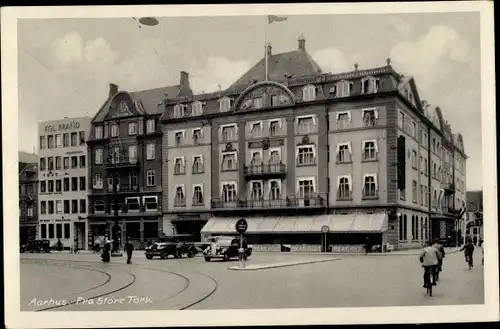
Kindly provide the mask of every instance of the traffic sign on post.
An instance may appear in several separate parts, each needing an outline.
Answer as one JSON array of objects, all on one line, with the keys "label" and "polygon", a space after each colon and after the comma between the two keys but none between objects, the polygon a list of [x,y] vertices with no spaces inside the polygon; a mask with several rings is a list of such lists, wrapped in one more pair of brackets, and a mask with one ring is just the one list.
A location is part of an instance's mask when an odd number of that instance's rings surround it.
[{"label": "traffic sign on post", "polygon": [[239,219],[236,224],[236,231],[241,234],[245,233],[247,231],[248,225],[247,221],[244,219]]},{"label": "traffic sign on post", "polygon": [[245,265],[245,259],[244,261],[245,255],[245,251],[243,247],[243,233],[245,233],[246,232],[248,228],[248,224],[246,220],[244,219],[239,219],[236,223],[235,227],[237,232],[240,233],[240,238],[239,259],[239,267],[244,269]]}]

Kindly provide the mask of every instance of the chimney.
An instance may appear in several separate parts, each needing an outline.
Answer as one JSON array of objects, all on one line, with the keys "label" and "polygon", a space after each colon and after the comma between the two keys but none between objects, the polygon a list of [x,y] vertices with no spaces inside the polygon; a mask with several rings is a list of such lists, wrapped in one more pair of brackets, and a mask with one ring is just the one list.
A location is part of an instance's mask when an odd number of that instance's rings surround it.
[{"label": "chimney", "polygon": [[189,75],[190,74],[184,71],[181,71],[180,74],[180,89],[182,90],[185,88],[189,90],[190,88]]},{"label": "chimney", "polygon": [[266,47],[266,49],[267,55],[268,57],[272,55],[272,46],[270,42],[269,41]]},{"label": "chimney", "polygon": [[302,33],[299,37],[298,42],[298,49],[304,51],[305,51],[305,41],[306,41],[304,36],[303,35]]},{"label": "chimney", "polygon": [[359,64],[357,63],[355,63],[354,66],[354,70],[357,71],[358,71]]},{"label": "chimney", "polygon": [[116,94],[117,92],[118,94],[118,85],[111,83],[109,85],[109,98],[110,98]]}]

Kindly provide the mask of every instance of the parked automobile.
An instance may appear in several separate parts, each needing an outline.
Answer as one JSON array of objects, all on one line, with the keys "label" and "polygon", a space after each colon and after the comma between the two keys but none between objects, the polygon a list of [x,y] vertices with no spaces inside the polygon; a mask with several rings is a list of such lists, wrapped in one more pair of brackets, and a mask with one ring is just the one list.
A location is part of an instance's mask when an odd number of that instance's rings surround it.
[{"label": "parked automobile", "polygon": [[[205,261],[209,262],[212,258],[216,258],[221,259],[224,261],[228,261],[232,258],[239,257],[240,238],[228,237],[218,237],[215,242],[214,242],[204,250],[204,257]],[[246,259],[250,256],[252,252],[252,248],[248,246],[246,239],[244,239],[242,244],[244,251],[244,259]]]},{"label": "parked automobile", "polygon": [[20,246],[20,251],[21,253],[30,252],[37,252],[35,253],[44,252],[49,253],[50,251],[50,241],[48,240],[33,240],[29,241],[25,244]]},{"label": "parked automobile", "polygon": [[[183,234],[184,235],[179,235],[165,236],[160,238],[155,241],[152,245],[145,248],[145,255],[147,259],[153,259],[153,257],[159,257],[162,259],[166,259],[170,255],[174,256],[174,258],[182,258],[182,255],[187,255],[190,259],[196,255],[197,251],[194,243],[189,241],[192,236]],[[177,252],[177,248],[180,243],[180,253]]]}]

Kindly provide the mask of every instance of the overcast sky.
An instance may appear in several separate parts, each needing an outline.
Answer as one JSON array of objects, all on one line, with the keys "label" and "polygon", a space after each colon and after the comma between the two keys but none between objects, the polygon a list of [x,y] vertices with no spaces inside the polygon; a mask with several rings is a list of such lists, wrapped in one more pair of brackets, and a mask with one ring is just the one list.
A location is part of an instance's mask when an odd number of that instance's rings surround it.
[{"label": "overcast sky", "polygon": [[[87,115],[92,117],[107,97],[109,82],[115,83],[123,90],[139,90],[177,84],[180,70],[189,71],[194,92],[210,92],[228,86],[264,55],[266,16],[217,17],[159,18],[159,26],[139,28],[133,18],[87,19],[19,20],[18,28],[19,84],[19,149],[30,152],[37,147],[37,122]],[[268,36],[275,53],[296,49],[298,35],[303,34],[306,39],[306,48],[325,71],[340,72],[352,70],[353,64],[358,62],[361,69],[385,65],[387,56],[391,58],[393,67],[402,74],[414,76],[422,99],[426,99],[434,106],[440,106],[454,133],[462,132],[467,156],[467,190],[480,189],[482,185],[481,145],[480,50],[479,13],[433,13],[431,14],[290,16],[287,21],[273,24],[268,27]]]}]

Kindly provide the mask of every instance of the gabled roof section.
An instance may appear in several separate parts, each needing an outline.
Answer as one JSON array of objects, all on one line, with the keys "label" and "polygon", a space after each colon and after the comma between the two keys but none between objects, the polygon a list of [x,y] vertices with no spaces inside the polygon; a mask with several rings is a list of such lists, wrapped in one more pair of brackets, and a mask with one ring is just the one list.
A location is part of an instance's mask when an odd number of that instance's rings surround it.
[{"label": "gabled roof section", "polygon": [[[277,82],[281,82],[285,81],[285,74],[292,77],[318,74],[322,72],[321,68],[307,51],[303,50],[296,50],[288,52],[268,56],[268,79]],[[264,57],[241,77],[228,88],[230,90],[236,88],[240,88],[252,84],[253,80],[261,81],[265,81],[265,57]]]},{"label": "gabled roof section", "polygon": [[398,89],[402,94],[404,91],[405,86],[409,86],[415,100],[415,103],[418,109],[422,112],[424,112],[421,105],[421,100],[415,80],[413,76],[400,76],[399,82],[398,85]]}]

